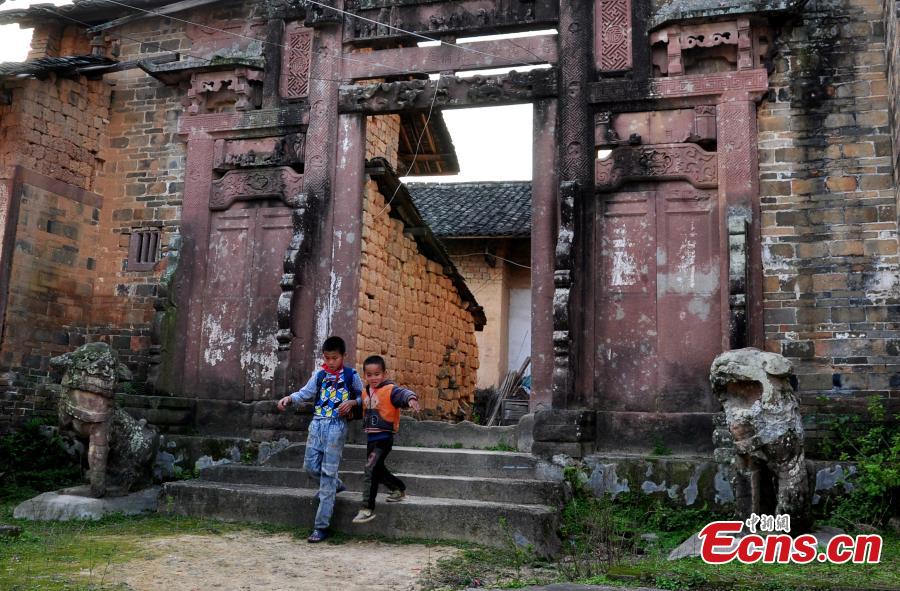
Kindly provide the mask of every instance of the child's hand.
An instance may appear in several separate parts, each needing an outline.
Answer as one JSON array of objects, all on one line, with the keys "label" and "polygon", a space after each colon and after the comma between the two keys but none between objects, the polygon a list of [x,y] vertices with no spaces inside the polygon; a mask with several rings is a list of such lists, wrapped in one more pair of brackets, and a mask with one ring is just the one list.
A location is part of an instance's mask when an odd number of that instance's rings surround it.
[{"label": "child's hand", "polygon": [[416,412],[420,412],[421,408],[419,403],[417,399],[411,399],[409,402],[409,408]]},{"label": "child's hand", "polygon": [[283,412],[286,408],[288,406],[292,404],[292,400],[290,396],[285,396],[279,400],[277,406],[278,410]]},{"label": "child's hand", "polygon": [[338,406],[338,412],[339,416],[347,416],[351,411],[356,404],[356,401],[347,401]]}]

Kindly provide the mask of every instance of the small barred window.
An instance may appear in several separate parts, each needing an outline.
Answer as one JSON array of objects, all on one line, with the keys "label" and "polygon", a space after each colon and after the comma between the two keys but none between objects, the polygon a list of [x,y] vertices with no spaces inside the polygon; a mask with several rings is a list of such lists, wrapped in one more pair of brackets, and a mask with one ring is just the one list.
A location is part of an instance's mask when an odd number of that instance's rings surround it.
[{"label": "small barred window", "polygon": [[131,235],[129,250],[128,265],[128,270],[137,271],[141,271],[152,270],[159,258],[160,244],[160,230],[152,229],[150,230],[134,230]]}]

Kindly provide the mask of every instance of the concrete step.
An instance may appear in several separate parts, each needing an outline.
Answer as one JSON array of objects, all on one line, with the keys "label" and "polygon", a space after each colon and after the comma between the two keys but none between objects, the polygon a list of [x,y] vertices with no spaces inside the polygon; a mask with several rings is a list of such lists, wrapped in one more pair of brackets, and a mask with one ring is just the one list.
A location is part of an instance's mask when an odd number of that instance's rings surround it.
[{"label": "concrete step", "polygon": [[[546,465],[530,454],[514,452],[495,452],[478,450],[404,447],[394,447],[386,462],[391,469],[399,473],[438,476],[459,476],[473,478],[506,478],[536,480],[553,480],[557,477]],[[306,444],[293,444],[269,458],[265,464],[272,467],[301,468]],[[363,445],[346,444],[344,448],[341,468],[351,471],[362,471],[367,448]]]},{"label": "concrete step", "polygon": [[[494,547],[531,545],[541,555],[551,555],[559,550],[559,541],[557,536],[558,514],[555,507],[413,496],[400,503],[386,503],[383,495],[379,495],[376,508],[376,519],[366,524],[355,525],[350,522],[359,508],[359,496],[348,491],[338,495],[331,526],[333,530],[352,534],[375,535],[393,539],[414,538],[472,542]],[[298,527],[305,531],[311,528],[317,507],[316,490],[192,480],[167,483],[160,497],[159,511],[171,515],[207,517],[230,521],[257,522]]]},{"label": "concrete step", "polygon": [[[409,494],[421,497],[460,499],[535,505],[560,506],[563,502],[563,486],[561,482],[461,476],[435,476],[395,473],[406,485]],[[231,464],[207,467],[200,472],[200,479],[213,482],[316,489],[318,485],[303,469]],[[342,471],[340,475],[346,487],[358,495],[363,490],[364,472],[360,471]]]}]

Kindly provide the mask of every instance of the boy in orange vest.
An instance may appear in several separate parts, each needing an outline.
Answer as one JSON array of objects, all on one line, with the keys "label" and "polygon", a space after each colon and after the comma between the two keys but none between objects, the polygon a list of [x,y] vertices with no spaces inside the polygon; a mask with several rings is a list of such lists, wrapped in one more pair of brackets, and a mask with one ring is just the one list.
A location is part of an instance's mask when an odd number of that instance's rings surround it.
[{"label": "boy in orange vest", "polygon": [[367,458],[363,491],[363,506],[353,520],[353,523],[365,523],[375,518],[374,507],[379,484],[384,484],[391,492],[387,499],[388,502],[400,502],[406,498],[404,483],[389,471],[385,465],[385,459],[392,449],[394,434],[398,431],[400,422],[400,408],[408,407],[418,412],[420,407],[415,393],[398,385],[387,379],[386,364],[382,356],[368,356],[363,365],[363,372],[366,385],[362,395],[364,426],[367,437]]}]

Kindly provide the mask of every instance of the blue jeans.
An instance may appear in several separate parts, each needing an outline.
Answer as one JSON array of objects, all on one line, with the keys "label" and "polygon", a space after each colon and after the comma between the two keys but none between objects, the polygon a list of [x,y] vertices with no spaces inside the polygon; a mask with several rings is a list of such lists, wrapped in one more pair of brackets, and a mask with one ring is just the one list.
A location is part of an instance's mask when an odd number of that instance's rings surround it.
[{"label": "blue jeans", "polygon": [[310,428],[305,452],[304,467],[313,478],[319,480],[319,490],[318,494],[319,504],[314,524],[315,529],[325,529],[329,526],[334,507],[336,491],[341,484],[338,474],[343,448],[347,435],[347,423],[344,419],[336,418],[313,419]]}]

